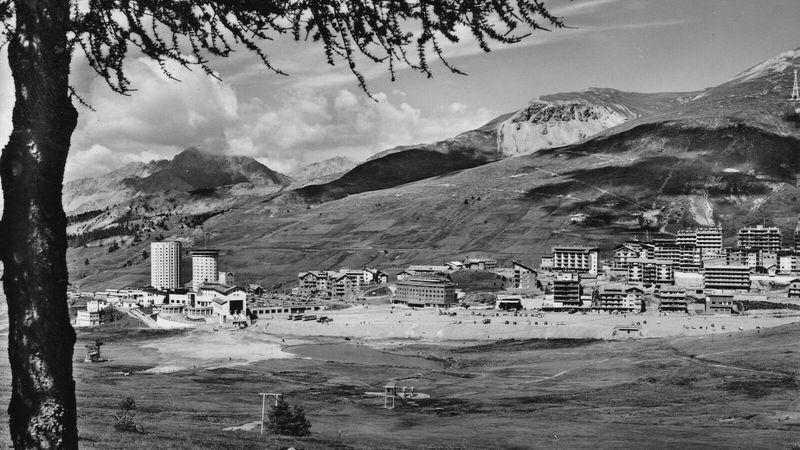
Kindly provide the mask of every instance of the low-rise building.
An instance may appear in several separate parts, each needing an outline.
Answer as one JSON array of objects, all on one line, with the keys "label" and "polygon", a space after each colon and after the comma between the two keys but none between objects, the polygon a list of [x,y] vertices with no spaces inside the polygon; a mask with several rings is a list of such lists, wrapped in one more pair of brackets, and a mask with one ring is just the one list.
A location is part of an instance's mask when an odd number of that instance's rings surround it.
[{"label": "low-rise building", "polygon": [[403,270],[396,275],[396,279],[397,281],[401,281],[409,279],[413,276],[413,274],[407,270]]},{"label": "low-rise building", "polygon": [[523,309],[523,301],[521,296],[515,295],[499,294],[495,301],[495,309],[504,310],[518,310]]},{"label": "low-rise building", "polygon": [[100,325],[100,314],[96,311],[80,310],[77,312],[76,325],[78,327],[92,327]]},{"label": "low-rise building", "polygon": [[686,289],[682,289],[666,287],[667,288],[662,288],[654,295],[659,302],[659,310],[667,312],[675,311],[676,312],[688,312]]},{"label": "low-rise building", "polygon": [[407,271],[412,274],[416,276],[438,276],[451,273],[452,271],[451,267],[447,265],[412,265],[408,267]]},{"label": "low-rise building", "polygon": [[778,273],[783,274],[788,274],[797,271],[797,260],[796,253],[791,250],[785,249],[777,252],[777,269]]},{"label": "low-rise building", "polygon": [[195,304],[190,306],[205,308],[209,307],[213,308],[213,313],[220,316],[224,319],[227,316],[237,315],[246,313],[247,307],[247,295],[244,289],[237,286],[227,286],[216,283],[199,285],[199,292],[195,298]]},{"label": "low-rise building", "polygon": [[358,280],[356,277],[350,276],[346,273],[340,273],[331,277],[331,296],[334,298],[342,299],[350,295],[354,294],[357,289],[360,285]]},{"label": "low-rise building", "polygon": [[108,306],[106,301],[102,300],[88,300],[86,306],[87,312],[99,312],[104,309]]},{"label": "low-rise building", "polygon": [[[730,265],[746,265],[752,270],[756,270],[757,267],[762,266],[762,250],[755,248],[748,248],[732,247],[725,249],[725,264]],[[718,264],[708,264],[711,265],[720,265]]]},{"label": "low-rise building", "polygon": [[790,281],[788,288],[788,297],[791,298],[800,298],[800,279],[794,279]]},{"label": "low-rise building", "polygon": [[218,283],[224,285],[234,285],[235,283],[235,276],[233,272],[219,272],[218,275]]},{"label": "low-rise building", "polygon": [[368,284],[376,283],[377,284],[387,284],[389,280],[388,275],[382,271],[378,269],[371,269],[367,268],[365,271],[365,277]]},{"label": "low-rise building", "polygon": [[302,272],[298,273],[298,281],[301,292],[308,292],[306,293],[321,291],[325,291],[329,289],[328,283],[329,281],[328,273],[323,271],[310,271],[306,272]]},{"label": "low-rise building", "polygon": [[463,268],[473,270],[491,270],[497,268],[497,262],[495,259],[485,258],[466,258],[463,262]]},{"label": "low-rise building", "polygon": [[734,301],[734,294],[727,292],[712,292],[707,295],[705,309],[708,313],[723,314],[738,313],[738,306]]},{"label": "low-rise building", "polygon": [[188,306],[181,304],[163,304],[160,309],[160,315],[181,315],[184,313],[184,309]]},{"label": "low-rise building", "polygon": [[178,291],[174,292],[170,292],[167,299],[167,301],[163,306],[170,305],[195,306],[195,298],[197,294],[193,292],[183,292]]},{"label": "low-rise building", "polygon": [[317,304],[275,304],[273,305],[268,305],[250,306],[250,311],[252,315],[259,318],[277,314],[302,314],[308,312],[322,310],[324,306]]},{"label": "low-rise building", "polygon": [[397,283],[397,291],[392,303],[404,304],[414,307],[448,307],[456,304],[455,283],[444,277],[419,277],[415,276]]},{"label": "low-rise building", "polygon": [[183,308],[183,311],[188,318],[202,318],[209,317],[213,316],[214,311],[213,307],[209,306],[187,306]]},{"label": "low-rise building", "polygon": [[621,284],[610,284],[600,286],[597,290],[592,305],[593,309],[608,312],[636,312],[641,311],[643,291],[638,287]]},{"label": "low-rise building", "polygon": [[640,242],[632,241],[618,245],[612,252],[612,269],[627,270],[630,266],[632,260],[643,259],[651,259],[654,253],[654,246]]}]

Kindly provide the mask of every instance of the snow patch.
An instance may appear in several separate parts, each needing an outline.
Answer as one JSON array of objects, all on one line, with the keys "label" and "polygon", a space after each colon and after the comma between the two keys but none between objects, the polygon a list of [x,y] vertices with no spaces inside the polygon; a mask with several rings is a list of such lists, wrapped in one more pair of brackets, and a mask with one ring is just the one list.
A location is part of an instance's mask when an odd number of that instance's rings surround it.
[{"label": "snow patch", "polygon": [[175,365],[160,365],[144,370],[143,373],[158,374],[165,374],[179,372],[187,369],[186,367]]},{"label": "snow patch", "polygon": [[728,173],[738,173],[742,172],[738,169],[732,168],[727,168],[723,169],[723,172]]}]

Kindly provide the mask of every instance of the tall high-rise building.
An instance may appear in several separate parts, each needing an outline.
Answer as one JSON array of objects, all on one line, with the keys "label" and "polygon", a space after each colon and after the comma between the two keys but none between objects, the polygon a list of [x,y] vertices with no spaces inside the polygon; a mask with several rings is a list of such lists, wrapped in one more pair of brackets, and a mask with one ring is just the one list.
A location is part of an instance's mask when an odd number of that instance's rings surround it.
[{"label": "tall high-rise building", "polygon": [[151,268],[151,286],[157,289],[176,289],[181,287],[180,280],[181,244],[175,241],[168,241],[166,242],[152,242],[150,250]]},{"label": "tall high-rise building", "polygon": [[205,249],[201,250],[194,250],[191,252],[192,256],[192,271],[193,277],[192,282],[193,290],[197,291],[200,285],[204,283],[217,283],[219,278],[218,264],[219,250],[214,250]]}]

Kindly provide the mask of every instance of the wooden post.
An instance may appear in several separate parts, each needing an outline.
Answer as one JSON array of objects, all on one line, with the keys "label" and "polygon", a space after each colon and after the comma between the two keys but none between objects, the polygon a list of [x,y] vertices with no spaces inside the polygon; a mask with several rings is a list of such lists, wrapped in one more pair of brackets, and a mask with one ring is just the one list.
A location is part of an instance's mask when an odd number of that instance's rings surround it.
[{"label": "wooden post", "polygon": [[265,407],[266,395],[264,394],[259,394],[262,395],[262,402],[261,421],[261,425],[260,434],[263,435],[264,429],[264,423]]},{"label": "wooden post", "polygon": [[265,409],[266,397],[275,397],[275,406],[279,405],[278,404],[279,398],[281,398],[283,394],[277,393],[259,393],[258,395],[262,396],[262,400],[261,423],[261,433],[263,436],[264,430],[264,423]]}]

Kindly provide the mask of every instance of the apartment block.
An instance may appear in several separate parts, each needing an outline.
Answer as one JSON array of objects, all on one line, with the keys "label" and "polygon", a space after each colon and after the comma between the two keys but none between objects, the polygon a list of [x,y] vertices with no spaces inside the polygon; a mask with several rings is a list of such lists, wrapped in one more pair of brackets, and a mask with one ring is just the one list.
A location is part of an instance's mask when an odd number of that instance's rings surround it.
[{"label": "apartment block", "polygon": [[688,309],[687,304],[687,297],[685,289],[669,288],[662,288],[654,295],[659,302],[659,310],[666,312],[687,312]]},{"label": "apartment block", "polygon": [[714,266],[706,266],[703,271],[704,281],[704,289],[709,290],[713,289],[720,290],[749,290],[750,286],[750,268],[745,265],[718,265]]},{"label": "apartment block", "polygon": [[627,270],[630,266],[630,261],[638,259],[652,259],[654,256],[654,246],[649,244],[638,242],[627,242],[616,246],[612,252],[612,269]]},{"label": "apartment block", "polygon": [[397,292],[393,302],[403,304],[414,307],[448,307],[456,303],[455,284],[447,278],[441,277],[414,277],[397,282]]},{"label": "apartment block", "polygon": [[565,307],[573,307],[578,308],[582,306],[581,296],[582,290],[580,282],[580,276],[577,274],[563,274],[556,277],[553,282],[553,286],[552,290],[553,294],[553,299],[555,302],[559,302]]},{"label": "apartment block", "polygon": [[766,251],[778,251],[781,247],[781,230],[777,227],[767,227],[763,225],[758,225],[753,227],[744,227],[739,230],[737,238],[737,246],[741,248],[747,248],[758,249]]},{"label": "apartment block", "polygon": [[566,246],[562,247],[554,247],[552,250],[552,270],[573,273],[586,273],[595,275],[598,273],[599,253],[598,249],[594,247],[572,246]]},{"label": "apartment block", "polygon": [[537,276],[538,274],[536,270],[520,263],[512,260],[512,264],[514,273],[514,287],[518,289],[532,290],[537,288]]},{"label": "apartment block", "polygon": [[690,245],[699,248],[703,254],[721,254],[723,250],[723,233],[722,228],[716,227],[705,227],[703,228],[683,229],[678,231],[676,238],[676,242],[679,246],[684,245]]},{"label": "apartment block", "polygon": [[631,259],[628,271],[628,282],[637,282],[647,284],[672,284],[674,281],[674,262],[670,260],[648,259]]},{"label": "apartment block", "polygon": [[592,304],[593,309],[611,312],[632,312],[641,311],[643,291],[637,287],[633,286],[618,284],[601,285],[595,294]]}]

